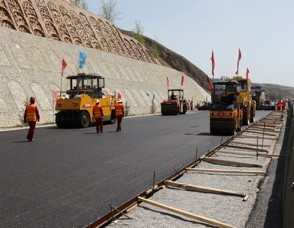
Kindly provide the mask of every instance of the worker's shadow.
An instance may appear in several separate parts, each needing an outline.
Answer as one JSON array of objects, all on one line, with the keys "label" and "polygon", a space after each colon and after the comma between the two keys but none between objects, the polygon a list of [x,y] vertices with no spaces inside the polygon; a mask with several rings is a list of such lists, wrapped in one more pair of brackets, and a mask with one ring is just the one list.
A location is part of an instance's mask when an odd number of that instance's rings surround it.
[{"label": "worker's shadow", "polygon": [[27,140],[24,140],[20,141],[14,141],[11,143],[27,143],[31,142]]},{"label": "worker's shadow", "polygon": [[89,132],[83,133],[86,134],[91,134],[89,135],[94,134],[99,134],[97,135],[101,134],[103,134],[107,133],[105,134],[110,133],[116,133],[116,131],[114,130],[112,131],[104,131],[103,133]]}]

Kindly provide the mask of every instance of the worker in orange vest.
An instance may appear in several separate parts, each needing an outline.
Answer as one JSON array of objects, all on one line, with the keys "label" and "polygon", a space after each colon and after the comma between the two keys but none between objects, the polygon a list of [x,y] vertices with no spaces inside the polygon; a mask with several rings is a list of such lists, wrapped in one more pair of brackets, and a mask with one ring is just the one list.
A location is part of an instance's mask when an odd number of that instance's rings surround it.
[{"label": "worker in orange vest", "polygon": [[121,127],[122,119],[124,116],[124,108],[122,100],[119,100],[117,104],[115,106],[115,116],[117,120],[117,127],[116,131],[118,132],[121,131]]},{"label": "worker in orange vest", "polygon": [[278,100],[277,103],[277,111],[280,111],[281,107],[281,105],[282,105],[280,100]]},{"label": "worker in orange vest", "polygon": [[24,115],[24,123],[28,123],[29,127],[30,127],[27,135],[27,139],[29,142],[33,141],[34,134],[37,120],[38,122],[40,121],[40,117],[38,109],[36,105],[35,104],[35,97],[31,96],[33,97],[30,97],[30,104],[26,107]]},{"label": "worker in orange vest", "polygon": [[286,107],[286,102],[287,101],[283,100],[281,102],[282,111],[284,111]]},{"label": "worker in orange vest", "polygon": [[104,117],[102,106],[99,104],[100,102],[97,98],[96,103],[93,108],[93,115],[96,121],[96,132],[99,133],[99,129],[102,134],[103,132],[103,115]]}]

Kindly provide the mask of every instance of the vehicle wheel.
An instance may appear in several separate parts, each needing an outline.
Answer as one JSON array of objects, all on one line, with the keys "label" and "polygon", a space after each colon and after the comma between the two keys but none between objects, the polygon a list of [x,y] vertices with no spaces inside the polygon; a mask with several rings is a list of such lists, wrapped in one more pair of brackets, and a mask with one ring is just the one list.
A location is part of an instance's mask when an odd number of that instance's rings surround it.
[{"label": "vehicle wheel", "polygon": [[77,114],[76,113],[72,115],[71,118],[71,126],[74,127],[78,127],[78,121],[79,123],[78,118],[79,118]]},{"label": "vehicle wheel", "polygon": [[79,115],[80,125],[81,127],[85,128],[89,127],[90,123],[90,119],[88,113],[86,111],[82,111],[84,112],[81,112],[80,117]]},{"label": "vehicle wheel", "polygon": [[255,110],[254,108],[251,112],[250,121],[250,123],[254,123],[255,121]]},{"label": "vehicle wheel", "polygon": [[60,112],[56,114],[55,121],[58,128],[64,128],[65,126],[65,114],[61,112]]},{"label": "vehicle wheel", "polygon": [[255,122],[255,117],[251,117],[253,118],[250,118],[250,122],[253,123]]},{"label": "vehicle wheel", "polygon": [[219,133],[214,129],[210,129],[210,134],[213,135],[217,135]]},{"label": "vehicle wheel", "polygon": [[228,131],[228,135],[234,135],[235,134],[236,126],[237,123],[235,119],[233,123],[229,128]]},{"label": "vehicle wheel", "polygon": [[71,126],[71,117],[70,113],[67,113],[67,115],[65,115],[65,126],[66,128],[70,128]]},{"label": "vehicle wheel", "polygon": [[244,126],[245,126],[249,125],[249,121],[247,109],[244,109],[243,112],[243,121],[242,122]]},{"label": "vehicle wheel", "polygon": [[210,123],[210,134],[213,135],[218,135],[220,133],[217,127],[215,126],[213,125],[215,124]]}]

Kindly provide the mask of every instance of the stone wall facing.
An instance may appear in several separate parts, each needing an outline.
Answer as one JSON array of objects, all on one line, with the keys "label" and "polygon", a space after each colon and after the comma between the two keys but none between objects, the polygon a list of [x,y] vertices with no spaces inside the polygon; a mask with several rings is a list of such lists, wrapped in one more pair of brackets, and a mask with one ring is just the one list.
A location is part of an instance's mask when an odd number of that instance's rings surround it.
[{"label": "stone wall facing", "polygon": [[73,1],[63,0],[0,0],[0,27],[6,27],[18,31],[60,41],[75,44],[84,47],[110,52],[127,57],[157,64],[156,60],[142,44],[129,36],[123,34],[109,21],[78,7]]},{"label": "stone wall facing", "polygon": [[[45,38],[1,27],[0,30],[0,128],[17,126],[21,125],[25,104],[33,94],[36,98],[36,103],[40,109],[41,119],[42,123],[54,122],[54,109],[52,91],[59,91],[62,81],[62,90],[68,89],[68,83],[65,76],[61,77],[61,62],[63,57],[67,63],[65,71],[65,75],[70,75],[78,73],[78,59],[79,51],[85,51],[88,55],[85,66],[80,72],[91,73],[98,73],[106,78],[106,91],[110,93],[120,92],[124,101],[130,106],[130,115],[149,114],[153,95],[155,95],[155,104],[157,107],[157,112],[160,112],[160,102],[167,97],[167,77],[169,78],[170,88],[180,88],[181,80],[183,73],[172,69],[155,64],[125,57],[91,48],[82,48],[81,46]],[[199,101],[210,99],[210,95],[193,80],[189,77],[185,76],[183,88],[187,99],[193,99],[195,105]]]}]

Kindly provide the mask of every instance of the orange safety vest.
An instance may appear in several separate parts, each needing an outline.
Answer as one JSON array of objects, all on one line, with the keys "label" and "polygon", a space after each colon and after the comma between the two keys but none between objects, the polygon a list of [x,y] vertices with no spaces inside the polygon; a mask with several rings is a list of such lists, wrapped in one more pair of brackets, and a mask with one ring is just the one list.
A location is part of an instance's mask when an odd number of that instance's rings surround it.
[{"label": "orange safety vest", "polygon": [[29,104],[26,109],[26,121],[29,122],[37,121],[36,110],[36,105],[34,104]]},{"label": "orange safety vest", "polygon": [[103,118],[103,114],[102,107],[100,105],[96,105],[93,107],[93,111],[95,119]]},{"label": "orange safety vest", "polygon": [[277,103],[277,107],[280,107],[281,106],[281,102],[279,100]]},{"label": "orange safety vest", "polygon": [[118,117],[123,116],[123,105],[119,103],[120,104],[116,104],[115,107],[115,116]]}]

